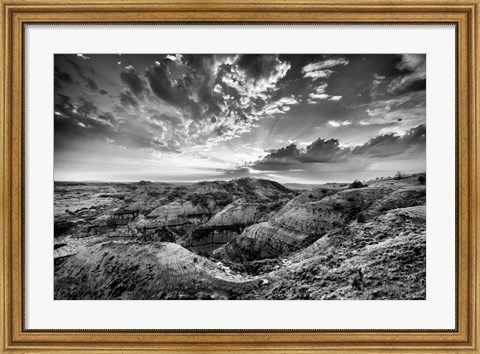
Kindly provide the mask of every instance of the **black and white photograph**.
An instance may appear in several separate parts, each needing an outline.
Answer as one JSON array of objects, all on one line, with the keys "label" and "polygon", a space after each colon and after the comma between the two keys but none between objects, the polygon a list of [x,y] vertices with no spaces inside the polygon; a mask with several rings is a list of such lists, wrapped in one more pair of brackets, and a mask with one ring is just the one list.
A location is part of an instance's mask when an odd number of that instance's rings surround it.
[{"label": "black and white photograph", "polygon": [[54,182],[54,300],[426,300],[426,55],[421,53],[378,54],[206,54],[171,53],[149,54],[54,54]]}]

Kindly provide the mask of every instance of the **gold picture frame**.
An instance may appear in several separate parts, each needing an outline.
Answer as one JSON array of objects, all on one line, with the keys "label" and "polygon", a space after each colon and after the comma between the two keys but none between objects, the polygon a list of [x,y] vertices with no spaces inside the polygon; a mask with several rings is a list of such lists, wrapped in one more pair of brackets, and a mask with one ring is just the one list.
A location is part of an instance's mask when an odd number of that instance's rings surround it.
[{"label": "gold picture frame", "polygon": [[[410,0],[394,3],[383,0],[270,0],[241,2],[229,0],[208,1],[168,0],[157,2],[146,0],[66,0],[1,0],[2,38],[1,54],[2,82],[0,99],[1,113],[0,125],[2,166],[1,173],[2,191],[1,236],[2,266],[0,288],[1,340],[3,353],[64,352],[72,353],[169,352],[268,352],[303,353],[324,352],[347,353],[367,352],[372,353],[403,353],[407,352],[440,353],[480,353],[480,301],[478,224],[480,211],[478,207],[479,157],[478,136],[480,132],[479,64],[480,60],[480,0]],[[24,25],[35,23],[69,23],[134,24],[159,23],[265,23],[422,24],[452,24],[456,25],[457,144],[457,325],[455,330],[423,331],[386,330],[382,331],[359,330],[355,331],[273,331],[268,330],[242,331],[186,331],[104,330],[25,330],[24,325],[24,259],[23,255],[24,193],[23,180],[24,176],[23,63]]]}]

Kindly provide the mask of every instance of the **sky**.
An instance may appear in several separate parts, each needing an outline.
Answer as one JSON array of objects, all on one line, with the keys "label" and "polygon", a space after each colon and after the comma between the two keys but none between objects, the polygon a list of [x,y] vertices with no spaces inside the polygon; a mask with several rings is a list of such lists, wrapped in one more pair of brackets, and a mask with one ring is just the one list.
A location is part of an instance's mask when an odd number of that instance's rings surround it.
[{"label": "sky", "polygon": [[405,173],[426,171],[426,56],[422,54],[192,54],[56,54],[54,60],[54,178],[58,181],[139,181],[192,182],[206,180],[226,180],[242,177],[266,178],[283,183],[310,183],[343,182],[393,175],[398,171]]}]

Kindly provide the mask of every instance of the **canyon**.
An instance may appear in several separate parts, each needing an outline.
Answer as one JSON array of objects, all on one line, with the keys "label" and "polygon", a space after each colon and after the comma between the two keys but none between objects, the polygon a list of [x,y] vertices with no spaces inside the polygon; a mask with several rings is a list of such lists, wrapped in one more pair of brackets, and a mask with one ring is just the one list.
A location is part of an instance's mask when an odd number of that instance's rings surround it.
[{"label": "canyon", "polygon": [[310,187],[296,184],[294,190],[271,180],[250,178],[194,183],[165,183],[142,181],[135,183],[55,182],[54,249],[54,298],[61,299],[252,300],[268,300],[393,299],[426,299],[426,186],[424,174],[413,174],[395,178],[380,178],[365,182],[320,184]]}]

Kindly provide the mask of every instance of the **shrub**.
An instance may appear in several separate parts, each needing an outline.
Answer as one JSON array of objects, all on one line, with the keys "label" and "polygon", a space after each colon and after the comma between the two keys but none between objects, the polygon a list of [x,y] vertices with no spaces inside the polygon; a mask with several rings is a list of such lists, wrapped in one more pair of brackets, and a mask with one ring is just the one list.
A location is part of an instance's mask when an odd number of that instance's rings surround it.
[{"label": "shrub", "polygon": [[151,197],[155,198],[160,196],[162,194],[158,191],[154,190],[150,190],[149,192],[148,190],[148,195]]},{"label": "shrub", "polygon": [[404,178],[404,176],[401,171],[397,171],[394,177],[395,180],[400,180]]},{"label": "shrub", "polygon": [[366,221],[366,217],[364,213],[359,213],[357,217],[357,222],[360,223],[365,223]]},{"label": "shrub", "polygon": [[355,188],[360,188],[364,187],[364,184],[358,180],[355,180],[354,182],[350,184],[350,188],[357,189]]},{"label": "shrub", "polygon": [[418,177],[418,182],[421,184],[425,184],[426,182],[426,177],[422,175]]},{"label": "shrub", "polygon": [[343,210],[343,206],[340,204],[336,204],[333,206],[333,210],[337,212],[339,212]]}]

